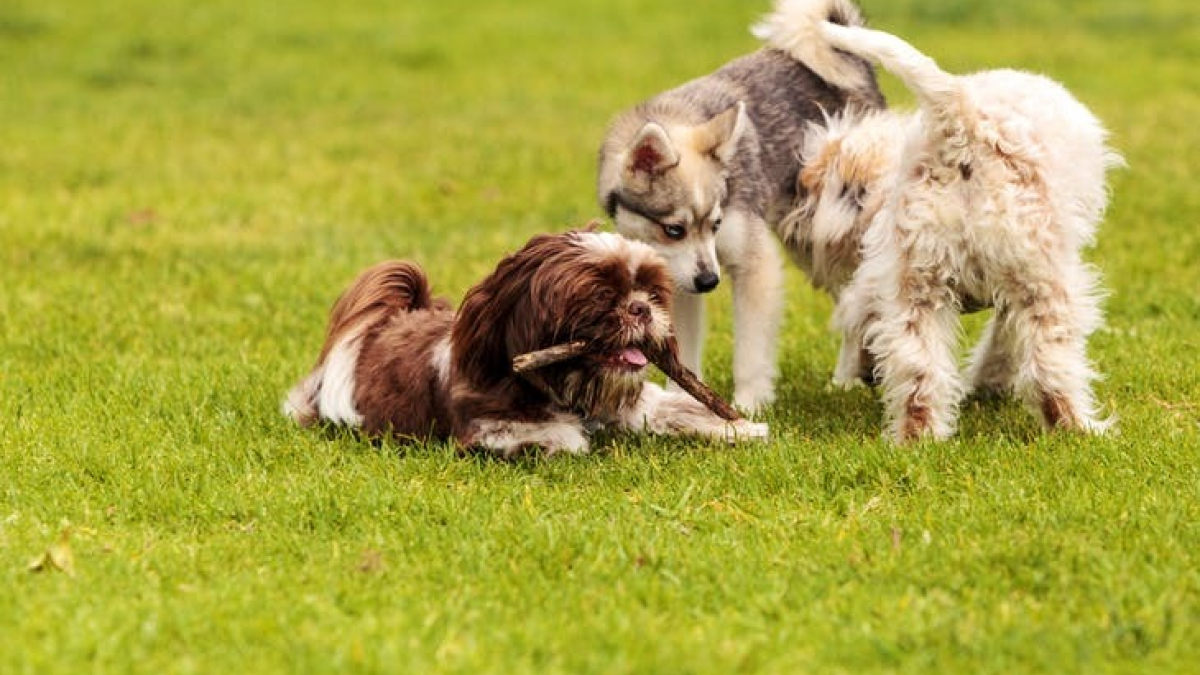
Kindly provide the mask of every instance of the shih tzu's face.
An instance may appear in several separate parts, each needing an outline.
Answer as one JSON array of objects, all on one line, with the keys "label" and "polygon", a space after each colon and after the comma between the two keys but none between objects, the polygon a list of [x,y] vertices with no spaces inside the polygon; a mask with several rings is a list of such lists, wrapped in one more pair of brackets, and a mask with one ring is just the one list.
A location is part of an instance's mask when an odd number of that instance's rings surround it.
[{"label": "shih tzu's face", "polygon": [[650,248],[609,233],[580,233],[572,243],[574,250],[565,249],[548,259],[532,280],[530,286],[530,309],[537,320],[527,328],[548,344],[582,339],[593,345],[591,362],[595,368],[622,373],[637,372],[648,363],[646,354],[659,350],[670,334],[669,310],[671,283],[659,258]]},{"label": "shih tzu's face", "polygon": [[669,273],[653,248],[610,233],[575,232],[535,237],[523,249],[502,261],[494,273],[470,292],[460,310],[453,333],[456,372],[481,386],[510,375],[513,356],[580,339],[588,343],[587,355],[542,369],[538,374],[555,403],[589,416],[608,417],[637,398],[645,377],[644,368],[667,347],[671,334],[670,313],[671,282]]}]

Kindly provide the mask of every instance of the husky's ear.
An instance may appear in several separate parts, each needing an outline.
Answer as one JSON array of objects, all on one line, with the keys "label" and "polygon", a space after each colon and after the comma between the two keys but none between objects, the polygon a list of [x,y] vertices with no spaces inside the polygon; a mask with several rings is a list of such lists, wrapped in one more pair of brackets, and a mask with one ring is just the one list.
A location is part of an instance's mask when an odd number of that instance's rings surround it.
[{"label": "husky's ear", "polygon": [[735,105],[720,113],[696,129],[698,148],[702,153],[711,155],[723,164],[728,164],[735,154],[740,140],[748,124],[744,101],[738,101]]},{"label": "husky's ear", "polygon": [[680,158],[665,129],[657,123],[647,122],[638,133],[631,145],[626,163],[626,170],[628,174],[649,176],[660,173],[678,164]]}]

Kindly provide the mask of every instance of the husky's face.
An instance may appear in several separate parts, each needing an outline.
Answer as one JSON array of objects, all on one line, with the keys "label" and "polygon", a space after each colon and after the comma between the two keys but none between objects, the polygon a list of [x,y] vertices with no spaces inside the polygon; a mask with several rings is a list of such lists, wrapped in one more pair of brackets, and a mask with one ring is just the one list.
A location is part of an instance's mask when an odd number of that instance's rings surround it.
[{"label": "husky's face", "polygon": [[722,225],[723,207],[727,197],[727,167],[745,125],[744,105],[738,104],[700,125],[676,125],[647,121],[625,148],[616,150],[616,156],[601,159],[612,163],[613,183],[602,198],[620,234],[647,243],[656,249],[666,262],[676,287],[686,292],[703,293],[711,291],[720,283],[720,271],[716,248],[716,235]]}]

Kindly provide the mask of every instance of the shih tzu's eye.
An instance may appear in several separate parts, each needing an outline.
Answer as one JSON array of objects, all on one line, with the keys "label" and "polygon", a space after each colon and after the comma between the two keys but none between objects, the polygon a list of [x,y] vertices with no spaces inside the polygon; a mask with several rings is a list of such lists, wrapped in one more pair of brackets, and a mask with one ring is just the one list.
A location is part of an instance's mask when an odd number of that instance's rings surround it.
[{"label": "shih tzu's eye", "polygon": [[615,298],[616,293],[613,289],[606,287],[602,287],[595,293],[596,297],[601,303],[608,304],[612,303]]},{"label": "shih tzu's eye", "polygon": [[712,229],[714,233],[718,232],[722,224],[723,217],[718,217],[712,221]]},{"label": "shih tzu's eye", "polygon": [[675,224],[664,224],[661,226],[665,236],[669,239],[674,240],[680,240],[684,238],[686,234],[686,229],[684,226]]}]

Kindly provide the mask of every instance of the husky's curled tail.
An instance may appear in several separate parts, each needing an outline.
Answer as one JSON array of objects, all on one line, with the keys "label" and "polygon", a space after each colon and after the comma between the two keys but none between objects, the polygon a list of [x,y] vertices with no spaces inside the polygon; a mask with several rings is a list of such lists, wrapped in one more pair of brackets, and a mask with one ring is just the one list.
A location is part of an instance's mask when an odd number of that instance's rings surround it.
[{"label": "husky's curled tail", "polygon": [[943,104],[949,99],[957,98],[958,76],[943,71],[934,60],[898,37],[884,32],[853,25],[848,26],[826,21],[819,24],[818,31],[823,41],[837,49],[854,54],[878,64],[901,79],[904,83],[918,98],[923,106],[936,107]]},{"label": "husky's curled tail", "polygon": [[354,406],[354,376],[364,337],[400,313],[441,307],[440,302],[431,298],[429,282],[419,266],[409,261],[391,260],[376,265],[363,272],[336,302],[332,310],[325,340],[313,371],[290,391],[284,403],[284,413],[305,427],[320,419],[356,426],[362,421]]},{"label": "husky's curled tail", "polygon": [[777,0],[773,11],[750,29],[754,35],[768,44],[787,53],[806,66],[831,85],[849,91],[858,91],[875,87],[870,75],[858,62],[836,51],[833,44],[820,32],[822,24],[831,23],[849,26],[861,26],[865,23],[859,9],[848,0]]},{"label": "husky's curled tail", "polygon": [[859,26],[844,26],[829,22],[821,22],[817,29],[824,42],[833,48],[858,56],[879,65],[899,78],[916,97],[920,106],[928,115],[931,131],[944,139],[939,145],[938,157],[943,165],[951,171],[962,165],[970,166],[972,160],[971,144],[983,139],[977,138],[979,128],[969,120],[975,115],[964,108],[965,101],[961,91],[961,78],[942,70],[934,60],[900,38],[891,34]]}]

